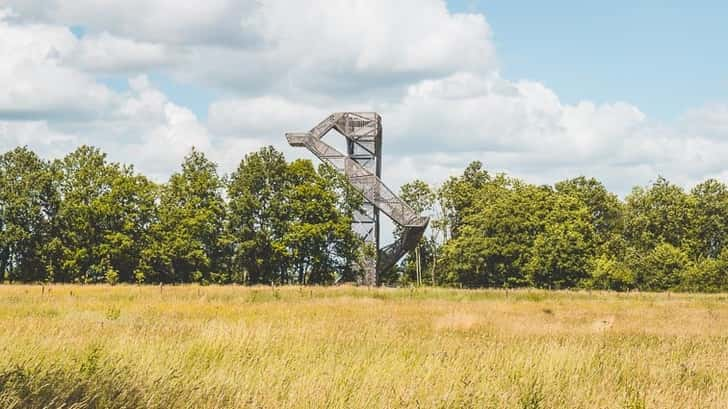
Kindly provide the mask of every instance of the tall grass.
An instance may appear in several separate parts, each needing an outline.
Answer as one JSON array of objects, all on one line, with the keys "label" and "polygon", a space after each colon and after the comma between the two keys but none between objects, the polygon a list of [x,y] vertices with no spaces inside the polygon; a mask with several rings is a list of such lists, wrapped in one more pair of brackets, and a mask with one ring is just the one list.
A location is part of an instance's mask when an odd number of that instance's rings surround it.
[{"label": "tall grass", "polygon": [[0,286],[0,408],[175,408],[398,408],[452,408],[475,407],[510,408],[725,408],[728,401],[728,299],[727,295],[651,294],[482,290],[327,288],[289,287],[284,288],[108,286]]}]

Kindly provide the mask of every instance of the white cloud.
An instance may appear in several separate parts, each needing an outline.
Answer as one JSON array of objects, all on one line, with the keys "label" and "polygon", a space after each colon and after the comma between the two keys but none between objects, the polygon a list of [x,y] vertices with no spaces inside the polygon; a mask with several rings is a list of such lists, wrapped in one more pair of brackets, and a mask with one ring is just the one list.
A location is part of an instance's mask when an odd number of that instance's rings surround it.
[{"label": "white cloud", "polygon": [[251,136],[255,135],[265,137],[274,138],[282,135],[282,130],[297,128],[303,126],[308,129],[330,114],[326,108],[319,108],[301,103],[297,103],[282,97],[263,96],[259,97],[224,100],[218,101],[210,105],[208,120],[211,129],[220,134],[236,134],[240,136]]},{"label": "white cloud", "polygon": [[77,46],[68,58],[71,63],[86,71],[107,73],[120,72],[134,72],[141,71],[151,68],[159,68],[172,64],[177,56],[163,45],[154,43],[146,43],[113,35],[106,32],[85,36],[78,42]]},{"label": "white cloud", "polygon": [[[384,117],[385,180],[395,186],[416,176],[434,183],[462,170],[471,160],[482,160],[489,169],[507,171],[539,184],[584,174],[597,176],[620,194],[661,174],[686,185],[710,176],[727,177],[722,160],[728,153],[728,107],[720,104],[696,108],[671,122],[655,122],[637,107],[624,102],[564,104],[553,90],[536,81],[512,81],[500,76],[489,24],[482,15],[450,13],[442,0],[365,0],[304,2],[215,0],[193,5],[169,0],[127,1],[0,0],[0,4],[13,6],[14,15],[0,13],[0,149],[26,143],[50,155],[59,155],[81,143],[92,143],[108,151],[113,159],[137,164],[137,168],[161,180],[175,168],[192,144],[206,151],[229,172],[248,151],[272,143],[292,157],[306,153],[285,146],[284,132],[309,129],[332,111],[376,110]],[[157,72],[199,85],[224,88],[224,97],[210,105],[206,122],[151,84],[144,72]],[[109,73],[131,77],[129,91],[113,91],[98,80]],[[87,32],[80,39],[70,33],[69,25],[83,26]]]},{"label": "white cloud", "polygon": [[134,164],[137,169],[157,180],[163,181],[175,169],[193,146],[210,154],[214,158],[225,157],[223,148],[219,150],[212,143],[229,144],[224,140],[214,141],[204,124],[189,110],[170,102],[166,96],[152,86],[145,77],[137,77],[130,81],[131,92],[115,95],[120,104],[101,118],[56,122],[39,119],[19,120],[0,120],[0,150],[8,150],[20,145],[27,145],[44,157],[55,158],[62,156],[82,144],[96,145],[108,153],[111,160]]},{"label": "white cloud", "polygon": [[61,156],[77,146],[78,140],[76,136],[53,130],[49,128],[47,121],[4,121],[0,120],[0,152],[8,151],[20,146],[30,146],[44,156],[53,157],[57,157]]},{"label": "white cloud", "polygon": [[[610,188],[622,194],[627,194],[633,185],[646,183],[661,173],[680,184],[691,185],[707,177],[723,175],[723,159],[728,152],[728,139],[715,137],[728,121],[728,110],[721,106],[710,106],[694,110],[677,122],[663,125],[650,120],[635,106],[622,102],[600,104],[584,101],[574,105],[563,104],[553,91],[536,82],[511,82],[494,75],[477,75],[458,73],[443,79],[422,81],[409,87],[407,94],[397,103],[354,107],[353,109],[376,110],[382,114],[384,123],[385,179],[395,187],[416,176],[435,184],[460,171],[472,160],[482,160],[491,170],[505,171],[537,183],[551,183],[564,178],[582,175],[595,176],[605,181]],[[250,131],[289,153],[282,136],[284,131],[309,129],[330,112],[337,110],[335,105],[316,106],[280,97],[255,97],[230,100],[212,105],[209,117],[212,128],[221,133],[231,130],[243,135]]]},{"label": "white cloud", "polygon": [[81,68],[94,64],[106,64],[113,59],[115,66],[159,58],[158,49],[107,35],[78,39],[66,27],[50,24],[8,22],[9,12],[0,18],[0,95],[0,149],[10,149],[19,145],[27,145],[47,157],[58,157],[85,143],[95,145],[107,151],[112,159],[136,164],[137,168],[162,181],[179,163],[192,146],[215,154],[212,137],[204,124],[188,109],[171,102],[168,97],[153,86],[145,76],[132,77],[129,82],[129,92],[116,92],[98,82],[94,76]]},{"label": "white cloud", "polygon": [[13,9],[18,16],[25,20],[41,20],[70,26],[75,24],[96,32],[108,32],[132,39],[150,42],[185,45],[196,44],[248,44],[251,40],[249,33],[240,29],[242,20],[251,13],[257,2],[253,0],[207,0],[203,2],[182,2],[174,0],[0,0],[0,5]]},{"label": "white cloud", "polygon": [[[193,59],[214,62],[189,73],[193,76],[202,73],[204,77],[244,92],[251,87],[287,94],[316,95],[329,95],[341,100],[370,95],[382,96],[419,79],[445,76],[455,71],[484,72],[493,70],[496,65],[494,47],[490,38],[490,28],[481,15],[451,14],[442,0],[406,0],[394,2],[384,0],[343,2],[331,0],[314,2],[265,1],[243,25],[262,41],[258,47],[241,50],[208,47],[193,50]],[[233,65],[215,64],[214,61],[224,61]]]},{"label": "white cloud", "polygon": [[204,152],[210,152],[212,148],[212,137],[206,128],[190,110],[170,102],[166,96],[151,85],[146,77],[142,76],[130,80],[131,93],[127,95],[124,103],[114,115],[114,120],[103,124],[97,133],[108,131],[104,127],[108,124],[114,123],[120,127],[117,137],[105,140],[105,145],[113,148],[114,156],[119,160],[132,162],[140,169],[152,175],[156,179],[161,180],[180,164],[181,159],[193,146]]},{"label": "white cloud", "polygon": [[684,116],[683,121],[686,125],[683,131],[688,133],[697,131],[707,137],[719,139],[726,139],[728,136],[728,104],[712,104],[695,109],[689,110]]},{"label": "white cloud", "polygon": [[[724,167],[722,158],[728,153],[728,138],[724,127],[728,120],[728,110],[721,106],[700,107],[674,123],[657,123],[648,119],[636,106],[621,102],[597,105],[587,100],[574,105],[562,104],[554,92],[537,83],[520,81],[511,83],[497,78],[472,78],[455,75],[451,78],[425,82],[411,87],[401,104],[393,108],[390,116],[394,119],[393,143],[409,163],[452,169],[454,162],[460,170],[472,159],[482,160],[488,167],[508,172],[538,183],[552,183],[560,179],[584,174],[601,178],[613,189],[624,195],[636,184],[644,184],[661,174],[681,184],[691,185],[707,177],[717,175]],[[431,175],[429,171],[412,169],[411,173]],[[462,89],[479,90],[470,94],[462,93]],[[472,83],[473,87],[462,86],[461,80]]]},{"label": "white cloud", "polygon": [[482,15],[449,13],[443,0],[369,0],[294,2],[282,0],[256,1],[216,0],[193,4],[169,0],[139,0],[119,1],[80,0],[68,1],[0,0],[15,9],[20,18],[81,26],[90,31],[91,39],[84,44],[80,57],[83,66],[94,70],[125,71],[153,66],[173,65],[171,72],[179,78],[249,94],[265,90],[312,95],[334,95],[340,99],[352,94],[385,93],[419,79],[445,76],[457,71],[472,72],[492,71],[497,66],[489,26]]},{"label": "white cloud", "polygon": [[64,64],[64,59],[77,47],[77,40],[67,28],[40,24],[22,25],[12,24],[0,18],[0,54],[2,62],[0,66],[0,115],[7,117],[31,118],[35,116],[60,120],[66,117],[86,116],[98,114],[114,104],[113,94],[105,87],[96,83],[92,78]]},{"label": "white cloud", "polygon": [[[456,70],[481,71],[494,68],[494,49],[490,40],[490,29],[482,15],[451,14],[443,1],[406,0],[394,2],[384,0],[343,2],[331,0],[312,3],[276,1],[262,3],[254,18],[255,31],[271,46],[278,50],[287,61],[310,70],[348,74],[367,73],[385,75],[396,73],[448,73]],[[330,63],[330,65],[317,67],[321,63]]]}]

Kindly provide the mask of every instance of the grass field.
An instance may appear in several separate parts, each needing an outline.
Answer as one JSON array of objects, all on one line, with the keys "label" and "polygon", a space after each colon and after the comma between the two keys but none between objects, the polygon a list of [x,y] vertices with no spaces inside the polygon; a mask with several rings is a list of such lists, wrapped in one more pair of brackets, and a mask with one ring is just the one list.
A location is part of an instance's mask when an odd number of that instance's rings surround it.
[{"label": "grass field", "polygon": [[450,408],[473,407],[514,408],[728,408],[728,295],[634,294],[485,290],[326,288],[161,287],[145,286],[0,286],[0,408],[50,407],[254,408]]}]

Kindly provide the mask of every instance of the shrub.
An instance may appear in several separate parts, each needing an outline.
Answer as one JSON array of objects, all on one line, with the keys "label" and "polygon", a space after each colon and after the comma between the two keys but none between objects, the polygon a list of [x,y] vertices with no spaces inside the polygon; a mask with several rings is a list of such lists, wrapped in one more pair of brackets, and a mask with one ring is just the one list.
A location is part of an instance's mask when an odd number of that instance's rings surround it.
[{"label": "shrub", "polygon": [[112,285],[112,286],[117,284],[119,280],[119,273],[113,268],[108,268],[105,274],[105,278],[108,284]]},{"label": "shrub", "polygon": [[679,289],[682,278],[691,264],[686,252],[679,248],[664,242],[659,244],[645,255],[641,255],[635,251],[630,256],[631,269],[635,272],[637,285],[640,289],[654,291],[663,291],[673,289]]},{"label": "shrub", "polygon": [[607,255],[601,255],[590,260],[591,270],[591,277],[585,280],[583,284],[588,288],[623,291],[634,287],[635,283],[635,277],[633,272],[625,263]]}]

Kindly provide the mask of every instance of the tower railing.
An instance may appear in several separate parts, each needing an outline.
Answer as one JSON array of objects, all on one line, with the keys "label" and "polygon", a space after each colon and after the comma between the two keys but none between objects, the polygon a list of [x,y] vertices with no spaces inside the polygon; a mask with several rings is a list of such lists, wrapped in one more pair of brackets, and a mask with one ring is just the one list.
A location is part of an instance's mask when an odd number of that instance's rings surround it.
[{"label": "tower railing", "polygon": [[[363,215],[354,221],[353,225],[362,224],[375,224],[364,235],[364,240],[370,243],[377,248],[376,260],[366,260],[362,263],[365,284],[375,285],[382,274],[394,266],[400,258],[417,245],[429,222],[429,218],[421,216],[386,186],[381,179],[381,116],[372,112],[342,112],[333,114],[314,127],[309,132],[287,133],[286,138],[291,146],[305,147],[321,160],[330,165],[346,177],[347,181],[362,195],[366,202]],[[379,211],[385,214],[401,227],[401,233],[394,243],[379,249]],[[342,134],[347,140],[348,154],[344,154],[322,140],[323,136],[333,129]]]}]

